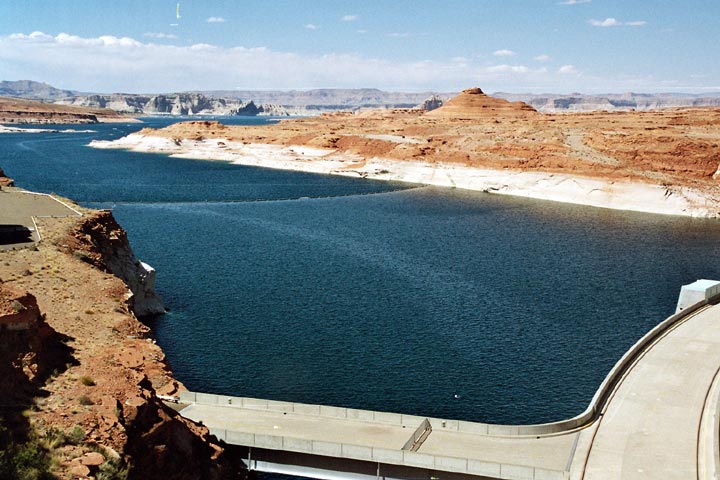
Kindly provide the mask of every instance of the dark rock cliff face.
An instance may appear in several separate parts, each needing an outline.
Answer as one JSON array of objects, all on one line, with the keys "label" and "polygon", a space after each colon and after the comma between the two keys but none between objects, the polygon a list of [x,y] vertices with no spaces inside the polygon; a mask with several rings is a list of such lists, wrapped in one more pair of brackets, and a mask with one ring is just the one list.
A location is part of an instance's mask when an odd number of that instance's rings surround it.
[{"label": "dark rock cliff face", "polygon": [[1,167],[0,169],[0,187],[5,186],[11,186],[15,185],[13,179],[7,177],[5,173]]},{"label": "dark rock cliff face", "polygon": [[0,373],[0,391],[7,392],[12,396],[17,395],[21,396],[46,376],[51,365],[47,358],[49,343],[53,338],[54,333],[43,320],[35,297],[27,292],[21,291],[0,282]]},{"label": "dark rock cliff face", "polygon": [[437,95],[433,95],[428,98],[421,104],[420,109],[424,111],[431,111],[441,107],[444,103],[443,99]]},{"label": "dark rock cliff face", "polygon": [[133,294],[128,303],[135,314],[140,317],[165,313],[165,309],[161,299],[154,290],[155,276],[155,270],[151,267],[136,258],[129,244],[126,233],[120,226],[109,211],[100,211],[86,218],[72,234],[73,245],[69,245],[76,253],[81,258],[101,269],[112,273],[124,281]]},{"label": "dark rock cliff face", "polygon": [[138,114],[184,115],[219,115],[228,116],[241,115],[245,116],[266,115],[288,115],[288,110],[276,105],[258,105],[252,101],[246,102],[239,99],[232,99],[212,97],[197,93],[181,93],[177,94],[142,95],[120,94],[102,95],[98,94],[82,96],[62,100],[58,103],[97,108],[109,108],[118,112]]},{"label": "dark rock cliff face", "polygon": [[87,114],[63,112],[31,111],[16,111],[12,112],[0,112],[0,122],[5,123],[15,123],[50,124],[94,124],[99,123],[97,116],[93,114]]},{"label": "dark rock cliff face", "polygon": [[188,480],[201,479],[214,480],[239,478],[237,467],[233,467],[221,447],[211,440],[207,428],[193,423],[185,419],[151,395],[149,390],[133,402],[122,404],[123,421],[127,425],[128,443],[124,453],[132,458],[133,463],[129,478],[136,479],[166,479]]},{"label": "dark rock cliff face", "polygon": [[[21,412],[31,406],[34,398],[41,394],[41,388],[49,376],[61,372],[74,363],[71,353],[72,349],[65,344],[67,339],[47,324],[33,295],[5,284],[0,279],[0,389],[4,398],[0,405],[0,426],[10,429],[14,437],[22,439],[29,430],[28,417]],[[4,450],[4,446],[0,443],[0,451]]]}]

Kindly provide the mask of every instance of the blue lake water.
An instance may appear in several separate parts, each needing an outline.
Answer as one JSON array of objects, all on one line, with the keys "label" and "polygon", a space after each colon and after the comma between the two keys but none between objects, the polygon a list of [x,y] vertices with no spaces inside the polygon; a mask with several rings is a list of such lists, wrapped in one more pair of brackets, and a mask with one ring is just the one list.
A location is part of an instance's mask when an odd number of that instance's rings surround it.
[{"label": "blue lake water", "polygon": [[[86,206],[110,208],[127,231],[137,255],[158,270],[157,287],[171,311],[153,322],[154,331],[177,376],[190,390],[501,423],[546,422],[576,415],[584,409],[608,371],[632,343],[673,311],[680,286],[700,278],[720,278],[720,222],[615,211],[452,190],[254,168],[86,147],[89,140],[116,138],[145,125],[90,125],[96,133],[0,135],[0,165],[21,187],[68,196]],[[150,125],[166,125],[171,119],[148,119]],[[237,123],[263,122],[267,120],[238,118]]]}]

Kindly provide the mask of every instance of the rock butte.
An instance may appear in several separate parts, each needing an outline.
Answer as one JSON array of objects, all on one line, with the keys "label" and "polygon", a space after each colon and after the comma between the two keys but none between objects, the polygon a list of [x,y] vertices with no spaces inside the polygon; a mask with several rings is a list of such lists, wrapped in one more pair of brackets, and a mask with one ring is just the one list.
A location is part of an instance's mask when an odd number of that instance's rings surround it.
[{"label": "rock butte", "polygon": [[510,102],[506,100],[485,95],[480,88],[472,88],[463,91],[461,94],[449,100],[439,108],[427,112],[425,116],[431,118],[454,119],[492,119],[496,117],[529,117],[538,113],[535,109],[528,105],[522,102]]},{"label": "rock butte", "polygon": [[77,123],[83,124],[96,123],[136,122],[136,120],[130,117],[122,115],[112,110],[104,108],[91,108],[53,104],[17,98],[0,97],[0,123],[18,123],[22,124],[29,123],[33,124],[54,123],[64,124]]},{"label": "rock butte", "polygon": [[179,123],[160,130],[146,129],[114,142],[93,142],[92,146],[162,152],[192,158],[227,160],[242,164],[443,185],[591,205],[650,212],[716,217],[720,214],[720,108],[688,108],[643,112],[541,114],[526,104],[486,96],[478,87],[466,90],[430,113],[417,109],[376,110],[359,113],[341,112],[315,117],[286,120],[271,126],[230,126],[204,121]]}]

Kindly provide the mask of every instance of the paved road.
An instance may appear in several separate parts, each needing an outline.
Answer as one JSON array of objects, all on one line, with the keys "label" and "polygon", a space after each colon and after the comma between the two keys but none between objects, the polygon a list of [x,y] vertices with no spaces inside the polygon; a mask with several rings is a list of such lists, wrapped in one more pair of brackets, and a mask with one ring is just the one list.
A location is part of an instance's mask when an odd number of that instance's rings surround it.
[{"label": "paved road", "polygon": [[709,390],[720,367],[720,304],[695,314],[659,340],[630,371],[615,393],[598,425],[583,478],[588,480],[601,479],[675,479],[682,480],[698,478],[698,448],[703,442],[712,441],[712,431],[699,435],[700,424]]},{"label": "paved road", "polygon": [[[78,215],[75,211],[52,197],[48,195],[41,195],[15,190],[2,189],[0,193],[0,251],[29,245],[39,240],[32,217],[51,216],[59,216],[63,217]],[[23,227],[27,230],[22,231]]]}]

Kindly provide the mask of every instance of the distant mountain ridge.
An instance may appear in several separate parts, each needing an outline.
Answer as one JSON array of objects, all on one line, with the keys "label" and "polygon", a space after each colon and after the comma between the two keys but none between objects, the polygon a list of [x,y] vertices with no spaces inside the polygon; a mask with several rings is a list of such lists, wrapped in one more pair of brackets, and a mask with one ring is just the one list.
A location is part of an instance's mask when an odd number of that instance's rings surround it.
[{"label": "distant mountain ridge", "polygon": [[196,92],[216,97],[251,99],[258,104],[273,104],[285,106],[302,107],[309,109],[351,109],[374,108],[412,108],[421,104],[430,97],[436,95],[446,100],[456,95],[456,92],[448,93],[441,93],[429,91],[417,93],[397,92],[388,92],[373,88],[355,89],[327,89],[278,91],[246,90],[231,90]]},{"label": "distant mountain ridge", "polygon": [[312,115],[340,110],[357,110],[375,108],[434,108],[455,94],[449,93],[436,95],[432,92],[413,93],[387,92],[377,89],[328,89],[277,91],[228,90],[216,91],[194,91],[174,93],[150,94],[117,93],[107,94],[90,94],[58,89],[44,83],[27,80],[0,82],[0,95],[36,100],[67,105],[95,108],[108,108],[123,113],[142,115],[268,115],[276,116],[297,115]]},{"label": "distant mountain ridge", "polygon": [[45,83],[28,80],[20,80],[18,81],[0,81],[0,96],[23,98],[27,99],[49,101],[75,96],[80,94],[79,92],[67,90],[62,90]]},{"label": "distant mountain ridge", "polygon": [[523,101],[542,113],[597,111],[657,110],[666,108],[687,107],[720,107],[720,92],[705,94],[664,93],[652,94],[633,93],[589,95],[576,93],[564,95],[560,94],[520,94],[497,92],[493,96],[512,101]]},{"label": "distant mountain ridge", "polygon": [[[116,93],[110,94],[90,94],[69,90],[61,90],[44,83],[27,80],[0,82],[0,95],[45,101],[59,104],[112,109],[122,113],[141,115],[312,115],[341,110],[358,110],[382,108],[423,108],[428,110],[436,108],[452,97],[456,96],[458,92],[389,92],[373,88],[354,89],[272,90],[222,90],[151,94]],[[542,113],[597,111],[651,110],[676,107],[720,107],[720,92],[703,94],[664,93],[652,94],[635,93],[587,95],[578,93],[568,94],[537,94],[496,92],[490,96],[511,101],[523,101]]]},{"label": "distant mountain ridge", "polygon": [[275,116],[298,115],[313,115],[341,110],[355,110],[385,108],[428,108],[452,96],[452,94],[436,95],[430,92],[414,93],[385,92],[375,89],[344,90],[340,89],[322,89],[306,91],[225,91],[191,92],[151,95],[117,94],[99,94],[74,96],[55,101],[57,103],[98,108],[110,108],[119,112],[139,114],[200,115],[270,115]]},{"label": "distant mountain ridge", "polygon": [[253,101],[245,102],[241,100],[209,97],[198,93],[182,93],[178,94],[143,95],[123,94],[97,94],[74,96],[55,101],[59,104],[97,108],[108,108],[123,113],[153,115],[213,115],[232,116],[241,115],[245,116],[268,115],[287,115],[289,112],[282,112],[270,105],[263,105],[257,106]]}]

